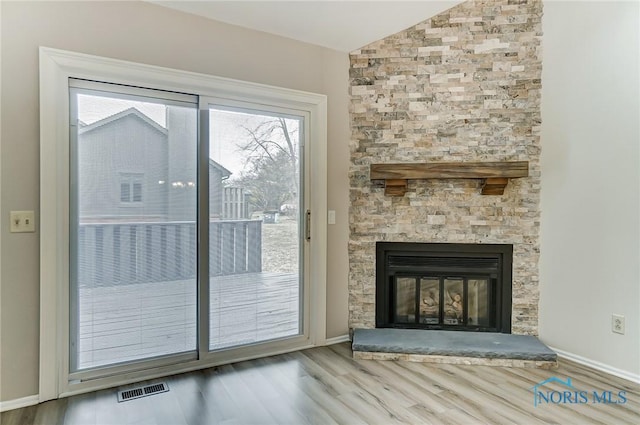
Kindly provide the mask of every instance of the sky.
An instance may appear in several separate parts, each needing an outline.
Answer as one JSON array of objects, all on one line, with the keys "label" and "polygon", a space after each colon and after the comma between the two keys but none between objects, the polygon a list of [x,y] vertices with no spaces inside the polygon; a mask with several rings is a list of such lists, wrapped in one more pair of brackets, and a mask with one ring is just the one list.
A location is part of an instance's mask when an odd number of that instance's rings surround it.
[{"label": "sky", "polygon": [[78,97],[78,118],[86,124],[91,124],[104,118],[111,116],[129,108],[134,107],[149,117],[162,126],[166,127],[165,105],[157,103],[145,102],[137,102],[129,100],[79,94]]}]

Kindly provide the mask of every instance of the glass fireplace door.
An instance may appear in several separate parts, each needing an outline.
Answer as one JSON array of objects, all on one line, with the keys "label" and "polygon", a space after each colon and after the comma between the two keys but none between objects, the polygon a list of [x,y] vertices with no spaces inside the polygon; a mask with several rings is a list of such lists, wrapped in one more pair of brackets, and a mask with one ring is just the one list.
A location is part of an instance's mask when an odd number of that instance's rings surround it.
[{"label": "glass fireplace door", "polygon": [[404,327],[425,327],[439,329],[489,330],[496,327],[495,294],[495,279],[490,276],[395,276],[393,287],[393,322]]}]

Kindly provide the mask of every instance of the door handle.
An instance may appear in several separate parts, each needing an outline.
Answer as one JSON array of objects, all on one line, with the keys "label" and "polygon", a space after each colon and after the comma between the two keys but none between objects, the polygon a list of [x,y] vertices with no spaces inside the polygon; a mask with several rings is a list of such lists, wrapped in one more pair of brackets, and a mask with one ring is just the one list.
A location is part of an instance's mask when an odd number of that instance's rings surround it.
[{"label": "door handle", "polygon": [[308,241],[312,240],[311,239],[311,212],[308,208],[306,211],[305,228],[305,239]]}]

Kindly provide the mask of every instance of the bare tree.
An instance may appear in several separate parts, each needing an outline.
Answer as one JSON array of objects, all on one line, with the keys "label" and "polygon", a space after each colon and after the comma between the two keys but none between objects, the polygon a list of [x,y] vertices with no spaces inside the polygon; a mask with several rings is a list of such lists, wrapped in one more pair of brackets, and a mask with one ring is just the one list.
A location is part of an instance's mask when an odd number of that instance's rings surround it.
[{"label": "bare tree", "polygon": [[252,193],[251,198],[256,208],[265,210],[269,209],[278,210],[288,201],[297,196],[299,192],[298,155],[298,145],[295,141],[297,130],[290,130],[286,119],[281,116],[261,122],[253,128],[242,124],[241,128],[247,133],[247,139],[238,144],[239,149],[246,155],[249,167],[248,171],[242,173],[238,181]]}]

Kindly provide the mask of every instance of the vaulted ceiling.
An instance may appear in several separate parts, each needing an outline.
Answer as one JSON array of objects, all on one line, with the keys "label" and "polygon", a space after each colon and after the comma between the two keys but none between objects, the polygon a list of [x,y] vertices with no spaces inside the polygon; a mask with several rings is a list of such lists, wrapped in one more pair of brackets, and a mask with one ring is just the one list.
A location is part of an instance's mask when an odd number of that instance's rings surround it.
[{"label": "vaulted ceiling", "polygon": [[344,1],[322,0],[272,1],[179,1],[149,0],[154,4],[232,24],[346,52],[350,52],[370,43],[412,26],[460,3],[462,1],[444,0],[391,1]]}]

